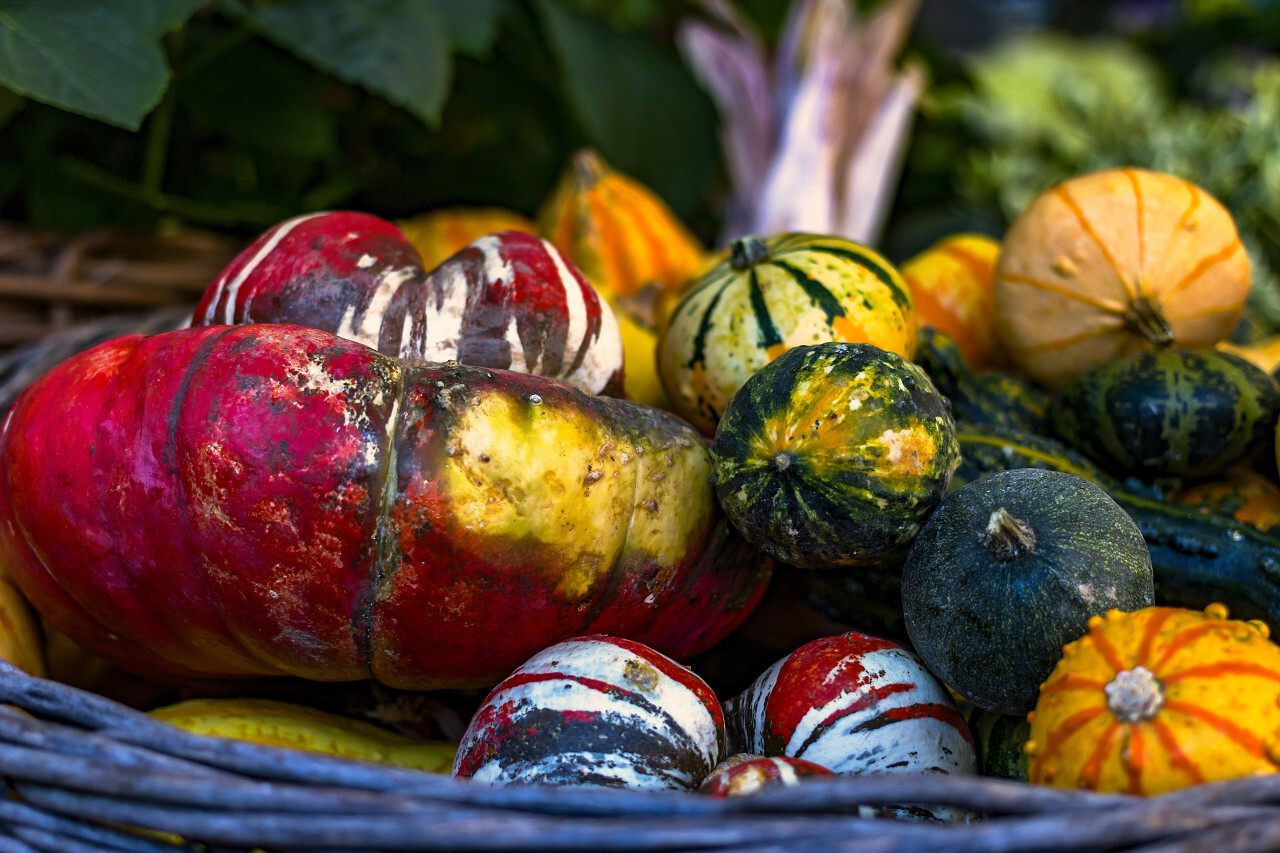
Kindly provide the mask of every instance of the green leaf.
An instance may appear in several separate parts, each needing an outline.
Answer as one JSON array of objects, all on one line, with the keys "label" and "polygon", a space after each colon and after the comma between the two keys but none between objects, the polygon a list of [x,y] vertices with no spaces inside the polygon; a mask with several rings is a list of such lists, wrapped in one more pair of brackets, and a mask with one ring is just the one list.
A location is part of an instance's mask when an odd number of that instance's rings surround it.
[{"label": "green leaf", "polygon": [[136,131],[147,113],[158,103],[168,84],[169,71],[160,39],[168,31],[183,23],[204,0],[8,0],[0,10],[0,83],[19,94]]},{"label": "green leaf", "polygon": [[432,8],[441,20],[447,40],[453,50],[473,56],[486,56],[498,34],[498,27],[503,9],[503,0],[434,0]]},{"label": "green leaf", "polygon": [[537,6],[545,24],[551,46],[560,64],[572,109],[591,142],[615,168],[641,181],[662,196],[678,214],[686,214],[700,200],[718,165],[715,107],[672,53],[663,52],[655,42],[637,33],[618,32],[601,23],[578,16],[553,0],[539,0]]},{"label": "green leaf", "polygon": [[433,4],[411,0],[368,0],[358,3],[347,0],[279,0],[248,6],[238,2],[223,2],[229,12],[244,19],[273,41],[343,81],[363,87],[433,125],[437,124],[448,92],[452,69],[444,25]]}]

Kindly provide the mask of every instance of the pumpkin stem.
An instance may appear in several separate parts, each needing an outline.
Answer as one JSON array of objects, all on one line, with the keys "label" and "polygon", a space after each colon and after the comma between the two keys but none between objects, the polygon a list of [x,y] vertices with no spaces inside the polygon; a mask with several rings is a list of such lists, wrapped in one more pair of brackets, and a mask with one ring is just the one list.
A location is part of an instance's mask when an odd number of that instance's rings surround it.
[{"label": "pumpkin stem", "polygon": [[1136,666],[1131,669],[1119,672],[1105,687],[1108,708],[1117,720],[1127,723],[1141,722],[1151,719],[1159,712],[1164,702],[1163,686],[1152,672],[1141,666]]},{"label": "pumpkin stem", "polygon": [[756,236],[746,236],[736,241],[732,244],[730,256],[730,264],[733,269],[740,271],[744,270],[768,258],[770,253],[767,244]]},{"label": "pumpkin stem", "polygon": [[1036,539],[1034,531],[1027,522],[1017,519],[1002,507],[992,512],[982,538],[984,546],[1001,562],[1008,562],[1035,551]]},{"label": "pumpkin stem", "polygon": [[1125,314],[1125,322],[1133,329],[1140,333],[1156,348],[1163,348],[1173,344],[1175,336],[1159,305],[1143,295],[1134,300]]},{"label": "pumpkin stem", "polygon": [[577,180],[583,189],[589,191],[600,181],[603,176],[605,169],[604,165],[598,154],[593,149],[585,148],[577,151],[573,156],[572,161]]}]

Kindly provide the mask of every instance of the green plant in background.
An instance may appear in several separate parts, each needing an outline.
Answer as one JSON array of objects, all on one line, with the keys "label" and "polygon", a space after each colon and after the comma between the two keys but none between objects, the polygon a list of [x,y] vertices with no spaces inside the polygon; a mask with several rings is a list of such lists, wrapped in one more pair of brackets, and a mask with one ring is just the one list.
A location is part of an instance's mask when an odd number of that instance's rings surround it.
[{"label": "green plant in background", "polygon": [[711,191],[721,171],[713,106],[679,61],[669,35],[676,18],[689,10],[680,0],[297,0],[10,0],[0,12],[0,217],[71,230],[107,222],[149,225],[173,222],[252,232],[302,210],[346,206],[398,217],[449,203],[497,204],[532,213],[574,148],[592,145],[620,168],[651,185],[682,215],[709,234],[717,227]]},{"label": "green plant in background", "polygon": [[1035,34],[1002,43],[965,61],[968,82],[934,89],[921,107],[927,122],[959,142],[949,160],[956,194],[973,219],[1005,225],[1038,193],[1063,178],[1111,166],[1132,165],[1170,172],[1195,182],[1223,202],[1234,215],[1253,264],[1254,285],[1250,301],[1252,323],[1240,333],[1253,337],[1280,328],[1280,148],[1275,142],[1280,120],[1280,59],[1267,58],[1209,63],[1195,74],[1202,98],[1195,100],[1171,96],[1167,73],[1150,55],[1122,41]]}]

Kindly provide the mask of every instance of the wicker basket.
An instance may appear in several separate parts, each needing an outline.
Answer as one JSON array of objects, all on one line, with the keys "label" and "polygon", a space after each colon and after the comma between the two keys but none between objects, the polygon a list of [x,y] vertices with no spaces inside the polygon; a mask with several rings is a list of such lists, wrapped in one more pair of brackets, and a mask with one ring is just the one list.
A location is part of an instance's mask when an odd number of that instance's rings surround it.
[{"label": "wicker basket", "polygon": [[[1280,774],[1205,785],[1147,800],[1031,786],[998,780],[930,775],[892,775],[810,780],[801,785],[722,800],[688,794],[525,786],[493,787],[413,771],[191,734],[97,695],[31,676],[0,662],[0,700],[34,715],[0,707],[0,765],[15,795],[0,802],[0,850],[6,853],[104,851],[240,850],[245,849],[366,852],[399,850],[592,851],[1070,851],[1254,851],[1280,848]],[[913,803],[956,805],[982,816],[969,823],[939,824],[857,816],[857,804]]]},{"label": "wicker basket", "polygon": [[[0,772],[12,795],[0,801],[0,853],[111,851],[118,853],[163,853],[176,850],[363,851],[421,850],[764,851],[1216,851],[1280,850],[1280,775],[1207,785],[1146,800],[969,777],[888,775],[807,781],[804,785],[728,800],[681,794],[529,786],[493,788],[419,772],[189,734],[97,694],[27,675],[0,661],[0,709]],[[82,349],[119,334],[162,331],[182,324],[205,285],[239,248],[232,242],[204,235],[167,239],[94,232],[67,239],[0,225],[0,348],[17,346],[0,354],[0,410],[43,371]],[[903,803],[948,805],[970,810],[976,818],[967,824],[937,824],[859,816],[858,806]]]}]

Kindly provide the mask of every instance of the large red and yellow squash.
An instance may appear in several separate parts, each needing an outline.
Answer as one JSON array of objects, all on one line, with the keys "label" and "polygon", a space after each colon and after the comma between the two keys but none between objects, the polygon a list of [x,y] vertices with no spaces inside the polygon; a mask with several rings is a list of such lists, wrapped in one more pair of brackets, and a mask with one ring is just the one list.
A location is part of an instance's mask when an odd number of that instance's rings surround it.
[{"label": "large red and yellow squash", "polygon": [[210,285],[193,314],[192,325],[243,323],[292,323],[327,330],[395,357],[464,363],[550,376],[589,393],[622,393],[623,347],[613,312],[582,275],[547,242],[524,232],[506,231],[481,237],[426,273],[414,248],[392,223],[364,213],[332,212],[301,216],[270,228],[231,262]]},{"label": "large red and yellow squash", "polygon": [[1030,720],[1029,779],[1035,783],[1152,795],[1195,784],[1276,771],[1280,761],[1280,648],[1270,641],[1264,623],[1229,620],[1224,606],[1215,603],[1201,612],[1167,607],[1145,608],[1128,614],[1116,611],[1091,619],[1088,634],[1065,647],[1063,657],[1043,686]]},{"label": "large red and yellow squash", "polygon": [[459,365],[400,361],[323,331],[282,324],[207,327],[119,338],[71,358],[30,386],[12,406],[0,440],[0,558],[36,607],[74,639],[137,671],[217,676],[290,674],[324,681],[372,679],[407,689],[493,683],[539,649],[570,636],[594,631],[632,637],[677,657],[694,653],[724,638],[755,606],[769,575],[768,561],[728,531],[711,489],[707,446],[688,424],[647,406],[584,394],[545,377]]},{"label": "large red and yellow squash", "polygon": [[455,253],[483,236],[504,231],[518,231],[531,234],[537,234],[536,225],[527,217],[515,211],[497,207],[447,207],[429,211],[396,223],[420,255],[422,266],[427,270],[433,269]]},{"label": "large red and yellow squash", "polygon": [[969,366],[976,370],[996,369],[1008,362],[996,328],[992,293],[994,268],[1000,249],[1000,242],[986,235],[962,233],[946,237],[902,264],[901,273],[911,292],[918,324],[943,331],[952,338]]},{"label": "large red and yellow squash", "polygon": [[1211,347],[1231,333],[1241,315],[1250,286],[1250,264],[1230,214],[1218,201],[1194,184],[1168,174],[1126,168],[1101,171],[1061,182],[1034,199],[1012,224],[1002,243],[994,284],[995,310],[1000,336],[1016,367],[1052,389],[1077,374],[1120,355],[1171,345],[1185,349]]},{"label": "large red and yellow squash", "polygon": [[793,347],[829,342],[867,343],[910,360],[915,343],[916,320],[909,290],[896,269],[873,250],[838,236],[792,233],[768,238],[746,237],[734,243],[728,255],[687,290],[663,323],[658,346],[658,370],[676,412],[707,434],[712,434],[729,398],[759,369]]}]

